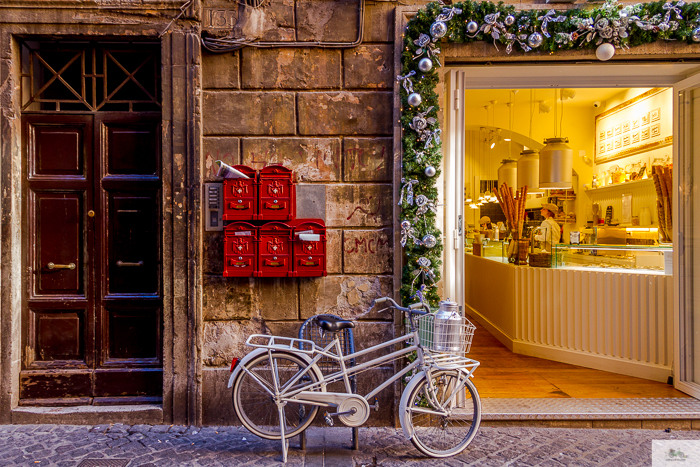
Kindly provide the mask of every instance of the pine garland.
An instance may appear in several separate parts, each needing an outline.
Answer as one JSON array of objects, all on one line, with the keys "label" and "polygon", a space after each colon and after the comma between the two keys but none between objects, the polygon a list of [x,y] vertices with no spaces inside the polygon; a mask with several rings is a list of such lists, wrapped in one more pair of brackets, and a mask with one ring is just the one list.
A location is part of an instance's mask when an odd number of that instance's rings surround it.
[{"label": "pine garland", "polygon": [[[402,55],[402,79],[414,72],[410,79],[414,92],[420,95],[421,103],[413,108],[408,102],[409,92],[401,85],[403,164],[404,180],[418,180],[413,187],[414,196],[425,195],[429,200],[436,201],[438,194],[436,183],[440,171],[431,178],[424,173],[427,166],[440,167],[442,156],[440,143],[433,140],[431,147],[426,147],[425,136],[410,127],[415,117],[423,113],[425,118],[437,119],[439,101],[435,88],[439,81],[437,69],[441,64],[439,50],[441,43],[465,43],[484,41],[491,43],[504,54],[515,51],[529,53],[555,53],[562,50],[581,49],[594,49],[603,44],[610,44],[617,48],[628,48],[661,40],[686,42],[691,45],[700,42],[700,3],[686,3],[681,0],[674,2],[659,2],[623,5],[613,0],[592,8],[559,11],[551,10],[516,11],[513,5],[469,1],[447,5],[435,2],[429,4],[409,21],[404,37],[404,49]],[[412,298],[422,283],[426,285],[423,295],[431,307],[437,307],[439,300],[436,284],[441,279],[442,234],[436,223],[436,214],[430,210],[420,215],[416,214],[418,207],[404,198],[401,203],[402,210],[401,221],[410,221],[416,240],[408,239],[405,246],[406,263],[402,272],[401,298],[405,304],[416,300]],[[446,33],[439,37],[431,36],[431,28],[437,20],[446,24]],[[427,234],[433,234],[439,242],[429,249],[419,241]],[[420,59],[431,58],[432,68],[424,73],[419,68]],[[418,266],[419,257],[430,261],[429,274]],[[437,123],[428,128],[433,131],[440,129]],[[468,25],[472,27],[472,33],[468,32]]]}]

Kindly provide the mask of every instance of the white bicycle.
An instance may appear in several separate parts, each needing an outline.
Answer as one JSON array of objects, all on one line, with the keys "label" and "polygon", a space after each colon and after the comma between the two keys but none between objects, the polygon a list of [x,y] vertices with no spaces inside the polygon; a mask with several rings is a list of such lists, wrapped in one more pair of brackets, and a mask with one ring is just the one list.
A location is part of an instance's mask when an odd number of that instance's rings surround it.
[{"label": "white bicycle", "polygon": [[[435,315],[419,309],[424,306],[419,303],[403,309],[389,297],[375,299],[375,304],[390,302],[393,308],[407,313],[410,333],[349,355],[343,355],[337,333],[344,329],[354,327],[354,322],[321,316],[316,319],[323,332],[334,333],[334,338],[324,349],[307,340],[265,335],[251,335],[245,343],[255,349],[234,365],[227,387],[231,388],[234,409],[243,425],[260,438],[282,440],[283,462],[287,462],[288,439],[299,434],[311,424],[320,407],[335,408],[334,412],[326,412],[325,419],[330,426],[335,416],[347,426],[356,427],[365,423],[372,409],[378,410],[376,394],[405,375],[415,372],[403,391],[399,407],[400,422],[405,436],[425,455],[440,458],[454,456],[465,450],[477,433],[481,417],[481,405],[478,393],[470,379],[480,363],[463,355],[469,350],[475,327],[462,317],[443,323],[435,323]],[[414,353],[415,360],[364,396],[352,393],[349,376]],[[384,348],[391,348],[402,343],[407,344],[404,348],[348,368],[345,362]],[[324,357],[338,361],[340,371],[323,376],[317,364]],[[326,392],[327,384],[344,381],[345,392]]]}]

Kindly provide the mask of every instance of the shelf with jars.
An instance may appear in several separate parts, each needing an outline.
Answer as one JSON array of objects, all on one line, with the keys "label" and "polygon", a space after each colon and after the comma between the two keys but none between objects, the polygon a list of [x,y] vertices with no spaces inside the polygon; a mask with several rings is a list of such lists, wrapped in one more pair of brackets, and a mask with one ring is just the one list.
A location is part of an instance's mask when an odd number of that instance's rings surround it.
[{"label": "shelf with jars", "polygon": [[643,188],[649,186],[653,186],[654,182],[652,178],[645,178],[647,179],[642,179],[622,182],[604,186],[593,188],[588,189],[587,191],[589,194],[594,193],[601,193],[611,191],[618,189],[624,189]]}]

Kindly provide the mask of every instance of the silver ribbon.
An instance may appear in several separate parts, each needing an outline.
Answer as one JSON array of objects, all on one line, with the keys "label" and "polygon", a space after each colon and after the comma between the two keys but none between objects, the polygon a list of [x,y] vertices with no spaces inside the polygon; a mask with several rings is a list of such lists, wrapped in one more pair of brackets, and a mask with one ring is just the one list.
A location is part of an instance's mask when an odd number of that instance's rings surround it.
[{"label": "silver ribbon", "polygon": [[450,8],[444,8],[442,9],[442,13],[440,14],[436,17],[436,21],[448,21],[452,19],[455,14],[461,14],[462,10],[458,8],[452,7]]},{"label": "silver ribbon", "polygon": [[402,187],[400,193],[400,198],[398,204],[401,207],[405,192],[406,196],[406,201],[408,205],[413,205],[413,185],[420,183],[418,180],[407,180],[404,178],[401,179]]},{"label": "silver ribbon", "polygon": [[433,147],[433,140],[438,146],[441,142],[440,133],[441,135],[441,129],[437,129],[433,131],[428,130],[424,131],[419,139],[421,141],[425,140],[426,142],[424,148],[426,150]]},{"label": "silver ribbon", "polygon": [[416,163],[421,164],[423,163],[423,158],[425,155],[424,151],[417,151],[415,155],[415,159]]},{"label": "silver ribbon", "polygon": [[542,32],[545,37],[549,38],[551,37],[547,29],[549,22],[561,22],[566,21],[567,17],[563,15],[555,16],[556,12],[553,8],[544,15],[537,18],[538,20],[542,22],[541,27]]},{"label": "silver ribbon", "polygon": [[683,7],[686,3],[682,0],[678,0],[675,5],[670,1],[664,4],[662,8],[667,11],[664,17],[664,23],[668,23],[671,18],[671,14],[672,12],[676,14],[676,19],[683,19],[682,14],[680,7]]},{"label": "silver ribbon", "polygon": [[412,284],[412,291],[416,281],[421,276],[424,284],[426,278],[430,279],[432,283],[435,283],[435,274],[430,267],[431,265],[431,261],[424,257],[420,257],[417,261],[418,265],[418,269],[413,271],[414,277]]},{"label": "silver ribbon", "polygon": [[426,54],[428,58],[431,58],[435,60],[439,66],[442,66],[437,56],[440,52],[440,49],[436,47],[432,41],[431,37],[426,34],[422,33],[418,36],[420,37],[412,42],[419,47],[414,53],[413,61],[421,57]]},{"label": "silver ribbon", "polygon": [[415,237],[415,230],[408,220],[401,223],[401,238],[400,243],[403,248],[406,245],[408,238],[411,238],[416,245],[421,245],[421,241]]},{"label": "silver ribbon", "polygon": [[415,75],[417,71],[413,70],[404,76],[398,76],[396,79],[397,81],[402,82],[403,86],[407,93],[408,94],[410,94],[414,92],[412,82],[410,78]]}]

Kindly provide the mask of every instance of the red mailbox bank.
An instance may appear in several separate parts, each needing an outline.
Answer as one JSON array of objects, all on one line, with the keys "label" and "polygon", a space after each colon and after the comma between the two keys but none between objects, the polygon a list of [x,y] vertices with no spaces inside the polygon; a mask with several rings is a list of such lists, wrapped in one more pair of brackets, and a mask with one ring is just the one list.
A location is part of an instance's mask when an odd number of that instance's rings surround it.
[{"label": "red mailbox bank", "polygon": [[234,222],[225,227],[224,247],[225,251],[224,266],[224,277],[253,277],[257,269],[258,247],[258,227],[245,222]]},{"label": "red mailbox bank", "polygon": [[292,229],[288,224],[279,222],[269,222],[259,227],[259,247],[258,266],[255,276],[260,277],[286,277],[291,275],[292,267]]},{"label": "red mailbox bank", "polygon": [[255,220],[259,218],[258,200],[259,202],[257,172],[252,168],[242,165],[232,166],[250,178],[237,178],[224,180],[224,200],[223,221]]},{"label": "red mailbox bank", "polygon": [[296,197],[295,184],[293,180],[293,171],[282,166],[267,166],[260,171],[259,176],[259,207],[258,211],[260,220],[291,220],[295,218],[296,212]]},{"label": "red mailbox bank", "polygon": [[311,277],[326,276],[326,229],[323,221],[319,219],[299,219],[294,221],[293,242],[293,271],[292,275],[296,277]]}]

